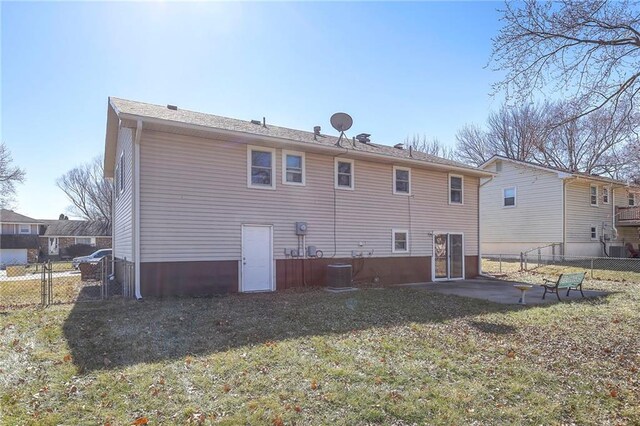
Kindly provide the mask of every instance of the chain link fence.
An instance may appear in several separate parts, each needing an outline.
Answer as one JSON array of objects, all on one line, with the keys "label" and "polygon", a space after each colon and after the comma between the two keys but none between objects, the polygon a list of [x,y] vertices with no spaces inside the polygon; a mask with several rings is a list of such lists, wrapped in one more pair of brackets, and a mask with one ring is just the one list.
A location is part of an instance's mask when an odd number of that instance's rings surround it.
[{"label": "chain link fence", "polygon": [[52,304],[59,304],[101,300],[122,294],[122,287],[110,279],[112,275],[112,263],[110,257],[106,257],[98,262],[84,263],[75,266],[70,262],[51,262],[36,264],[7,266],[4,270],[0,270],[0,308],[9,308],[39,305],[46,306]]},{"label": "chain link fence", "polygon": [[519,255],[482,255],[482,269],[483,273],[499,276],[519,272],[529,272],[534,271],[541,274],[558,275],[562,273],[581,272],[587,272],[587,278],[598,280],[640,282],[640,259],[634,258],[592,257],[555,255],[546,255],[534,253],[523,253]]}]

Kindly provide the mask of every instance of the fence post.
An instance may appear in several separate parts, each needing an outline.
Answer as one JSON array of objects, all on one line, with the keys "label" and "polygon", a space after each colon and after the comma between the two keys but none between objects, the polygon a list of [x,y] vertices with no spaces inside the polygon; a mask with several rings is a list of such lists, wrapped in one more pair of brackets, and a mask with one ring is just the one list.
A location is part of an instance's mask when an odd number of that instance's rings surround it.
[{"label": "fence post", "polygon": [[591,279],[594,279],[594,260],[595,259],[591,258]]},{"label": "fence post", "polygon": [[502,256],[500,253],[499,258],[499,273],[502,274]]},{"label": "fence post", "polygon": [[520,254],[520,272],[523,272],[524,270],[524,254],[522,251]]}]

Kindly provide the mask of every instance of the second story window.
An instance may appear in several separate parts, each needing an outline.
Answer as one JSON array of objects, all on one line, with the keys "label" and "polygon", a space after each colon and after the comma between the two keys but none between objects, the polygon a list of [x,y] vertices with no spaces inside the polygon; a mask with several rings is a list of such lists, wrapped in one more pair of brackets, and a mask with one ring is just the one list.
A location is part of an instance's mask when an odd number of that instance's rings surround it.
[{"label": "second story window", "polygon": [[282,183],[287,184],[305,186],[305,157],[304,153],[299,152],[283,151],[282,156],[282,170],[283,176]]},{"label": "second story window", "polygon": [[503,191],[503,207],[515,207],[516,205],[516,189],[515,187],[511,187],[509,188],[505,188]]},{"label": "second story window", "polygon": [[609,188],[607,187],[603,187],[602,191],[603,193],[602,197],[604,205],[605,204],[609,204]]},{"label": "second story window", "polygon": [[463,204],[463,176],[459,175],[452,175],[452,173],[449,177],[449,204]]},{"label": "second story window", "polygon": [[411,182],[410,184],[411,176],[411,170],[408,168],[393,166],[394,187],[393,194],[401,194],[410,195],[411,191]]},{"label": "second story window", "polygon": [[635,206],[636,204],[636,198],[634,193],[630,192],[629,191],[628,198],[628,205],[631,206]]},{"label": "second story window", "polygon": [[26,224],[20,224],[19,227],[19,234],[30,234],[31,232],[30,225]]},{"label": "second story window", "polygon": [[336,158],[335,163],[335,189],[347,189],[354,190],[354,160]]},{"label": "second story window", "polygon": [[597,186],[593,185],[591,186],[590,187],[590,202],[592,206],[597,206],[598,204],[598,190]]},{"label": "second story window", "polygon": [[275,189],[274,168],[274,162],[275,150],[271,148],[257,147],[248,146],[248,186],[251,188]]}]

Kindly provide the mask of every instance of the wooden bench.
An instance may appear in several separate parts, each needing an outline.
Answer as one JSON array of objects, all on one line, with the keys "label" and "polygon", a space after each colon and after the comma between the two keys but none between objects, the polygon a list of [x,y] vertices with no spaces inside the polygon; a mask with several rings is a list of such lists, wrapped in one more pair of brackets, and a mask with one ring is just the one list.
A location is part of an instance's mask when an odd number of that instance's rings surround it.
[{"label": "wooden bench", "polygon": [[545,299],[546,293],[555,293],[558,299],[561,300],[559,294],[560,289],[567,289],[567,298],[569,295],[571,289],[579,290],[582,296],[585,297],[581,287],[586,274],[586,271],[581,273],[565,273],[560,275],[556,282],[554,281],[545,279],[545,284],[542,285],[545,289],[542,299]]}]

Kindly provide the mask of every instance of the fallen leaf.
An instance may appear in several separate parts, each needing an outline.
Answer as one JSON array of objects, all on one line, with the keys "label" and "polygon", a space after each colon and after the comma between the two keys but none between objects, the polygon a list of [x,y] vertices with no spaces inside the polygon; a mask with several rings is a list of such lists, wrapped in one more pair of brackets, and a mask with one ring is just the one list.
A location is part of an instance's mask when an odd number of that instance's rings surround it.
[{"label": "fallen leaf", "polygon": [[227,384],[226,383],[223,387],[223,391],[226,393],[228,393],[231,389],[231,387]]},{"label": "fallen leaf", "polygon": [[509,350],[506,355],[509,358],[513,358],[511,359],[515,358],[515,351],[513,350]]},{"label": "fallen leaf", "polygon": [[302,409],[299,405],[296,405],[294,408],[295,411],[299,413],[303,410]]},{"label": "fallen leaf", "polygon": [[72,360],[72,356],[70,354],[66,354],[63,358],[63,361],[66,362],[70,362]]},{"label": "fallen leaf", "polygon": [[132,425],[137,426],[143,425],[147,425],[148,423],[148,418],[144,417],[138,417],[132,424]]},{"label": "fallen leaf", "polygon": [[312,390],[316,390],[318,388],[318,384],[317,384],[316,380],[312,380],[311,384],[310,386]]},{"label": "fallen leaf", "polygon": [[616,398],[618,395],[618,393],[616,389],[611,389],[610,394],[611,397]]},{"label": "fallen leaf", "polygon": [[284,426],[284,422],[281,417],[278,416],[272,420],[272,424],[275,426]]},{"label": "fallen leaf", "polygon": [[375,384],[378,385],[382,384],[382,380],[381,378],[377,376],[376,378],[375,376]]}]

